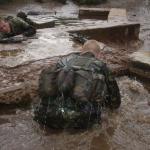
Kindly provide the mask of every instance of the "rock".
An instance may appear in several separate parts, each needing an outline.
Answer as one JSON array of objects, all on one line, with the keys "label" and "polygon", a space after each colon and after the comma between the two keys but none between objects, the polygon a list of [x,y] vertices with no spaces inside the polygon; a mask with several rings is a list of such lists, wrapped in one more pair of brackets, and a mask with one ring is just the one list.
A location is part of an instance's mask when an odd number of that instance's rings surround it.
[{"label": "rock", "polygon": [[130,61],[129,68],[130,72],[131,72],[140,76],[144,78],[146,78],[150,79],[150,51],[138,51],[140,52],[136,52],[130,55]]}]

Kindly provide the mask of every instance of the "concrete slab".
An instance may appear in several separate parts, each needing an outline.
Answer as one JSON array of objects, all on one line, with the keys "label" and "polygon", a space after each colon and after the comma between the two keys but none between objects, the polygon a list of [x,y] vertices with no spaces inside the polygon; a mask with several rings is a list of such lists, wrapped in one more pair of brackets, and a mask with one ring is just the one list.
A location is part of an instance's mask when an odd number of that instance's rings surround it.
[{"label": "concrete slab", "polygon": [[111,8],[108,16],[108,21],[117,20],[118,21],[119,20],[125,22],[127,22],[128,18],[127,20],[127,14],[126,9],[115,8]]},{"label": "concrete slab", "polygon": [[79,10],[79,18],[82,19],[94,19],[107,20],[108,18],[109,10],[111,9],[107,8],[87,8],[81,7]]},{"label": "concrete slab", "polygon": [[[79,18],[84,19],[100,19],[95,22],[95,23],[82,27],[84,26],[76,27],[75,29],[71,29],[69,32],[73,33],[77,33],[82,34],[86,36],[88,36],[92,39],[94,39],[103,42],[107,41],[114,42],[118,41],[123,42],[129,40],[127,41],[133,40],[137,40],[139,39],[140,25],[139,23],[133,23],[128,21],[127,18],[127,14],[126,9],[112,8],[80,8],[79,11]],[[101,20],[106,20],[104,21]]]},{"label": "concrete slab", "polygon": [[108,42],[106,41],[115,42],[121,42],[135,40],[139,40],[140,24],[138,23],[127,22],[125,23],[118,21],[119,22],[114,21],[110,22],[104,21],[102,22],[98,21],[94,24],[92,24],[85,27],[81,26],[74,28],[72,28],[67,31],[70,33],[76,33],[90,37],[90,39],[94,39],[103,42]]},{"label": "concrete slab", "polygon": [[131,55],[130,58],[130,63],[129,67],[130,71],[131,72],[140,76],[146,78],[150,79],[150,51],[139,51],[141,52],[136,52]]}]

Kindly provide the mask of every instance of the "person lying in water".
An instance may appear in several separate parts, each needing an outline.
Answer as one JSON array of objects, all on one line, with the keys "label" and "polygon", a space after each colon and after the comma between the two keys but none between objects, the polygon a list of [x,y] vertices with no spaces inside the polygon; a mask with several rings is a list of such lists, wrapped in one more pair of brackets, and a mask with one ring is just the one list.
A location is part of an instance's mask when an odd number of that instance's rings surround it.
[{"label": "person lying in water", "polygon": [[26,22],[22,19],[19,17],[7,16],[9,17],[4,18],[0,18],[0,40],[2,40],[2,39],[11,37],[22,34],[25,36],[30,37],[28,36],[33,36],[36,32],[36,31],[35,27],[34,27]]},{"label": "person lying in water", "polygon": [[[39,80],[39,94],[41,99],[40,103],[35,110],[35,114],[34,119],[40,123],[48,126],[52,128],[76,128],[85,129],[91,126],[95,123],[100,123],[101,112],[103,108],[118,109],[121,103],[119,88],[115,79],[111,72],[103,61],[100,60],[95,57],[98,53],[98,47],[97,42],[90,41],[89,43],[85,42],[83,53],[79,52],[70,54],[61,58],[55,63],[44,69],[41,74]],[[91,43],[93,44],[91,47]]]}]

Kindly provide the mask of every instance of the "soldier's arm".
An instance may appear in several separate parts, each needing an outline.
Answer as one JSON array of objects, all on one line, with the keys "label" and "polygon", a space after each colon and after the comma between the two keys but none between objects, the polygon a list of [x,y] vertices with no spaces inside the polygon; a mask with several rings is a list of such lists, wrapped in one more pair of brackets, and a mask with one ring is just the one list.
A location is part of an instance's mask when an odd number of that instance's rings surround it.
[{"label": "soldier's arm", "polygon": [[30,25],[26,22],[21,19],[19,19],[19,22],[21,26],[23,31],[23,35],[27,36],[31,36],[35,34],[36,33],[36,29],[32,26]]},{"label": "soldier's arm", "polygon": [[[23,32],[23,35],[25,35],[25,36],[32,36],[33,35],[36,34],[36,29],[34,27],[26,23],[26,24],[23,24],[24,32]],[[27,24],[27,25],[26,25]]]},{"label": "soldier's arm", "polygon": [[104,73],[107,86],[109,95],[107,100],[106,102],[106,106],[112,109],[116,109],[120,106],[121,102],[121,98],[119,88],[117,83],[114,77],[111,72],[106,65],[107,64],[104,64],[103,71]]}]

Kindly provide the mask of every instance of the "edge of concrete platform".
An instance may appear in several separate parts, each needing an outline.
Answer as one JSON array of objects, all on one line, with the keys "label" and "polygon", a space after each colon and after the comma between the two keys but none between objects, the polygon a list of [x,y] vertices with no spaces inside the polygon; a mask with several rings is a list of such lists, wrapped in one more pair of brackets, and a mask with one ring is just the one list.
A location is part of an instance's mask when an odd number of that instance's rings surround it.
[{"label": "edge of concrete platform", "polygon": [[137,76],[141,76],[141,77],[150,79],[150,52],[148,51],[149,52],[143,51],[138,51],[140,52],[136,52],[130,55],[129,58],[130,62],[129,63],[129,68],[130,72],[139,75]]}]

